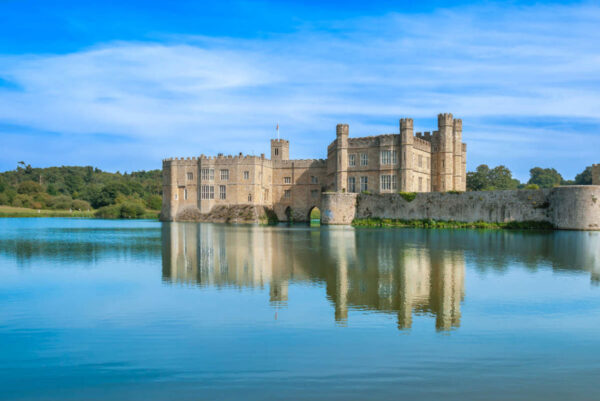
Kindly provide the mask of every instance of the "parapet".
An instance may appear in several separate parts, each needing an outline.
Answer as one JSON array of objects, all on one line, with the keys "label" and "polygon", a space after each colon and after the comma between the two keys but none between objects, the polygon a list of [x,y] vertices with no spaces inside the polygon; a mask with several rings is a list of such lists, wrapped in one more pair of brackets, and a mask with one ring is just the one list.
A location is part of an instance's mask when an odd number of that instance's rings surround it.
[{"label": "parapet", "polygon": [[271,139],[271,145],[278,145],[276,144],[285,145],[283,144],[289,145],[289,140],[283,139]]},{"label": "parapet", "polygon": [[412,130],[413,128],[413,119],[411,118],[403,118],[401,119],[400,120],[400,130],[401,132],[404,130]]},{"label": "parapet", "polygon": [[413,147],[427,152],[431,152],[431,142],[428,141],[420,137],[415,137],[413,143]]},{"label": "parapet", "polygon": [[341,136],[343,135],[348,136],[349,134],[349,125],[347,124],[337,124],[336,127],[336,136]]},{"label": "parapet", "polygon": [[199,159],[196,157],[191,157],[183,158],[185,157],[182,157],[178,158],[169,158],[163,159],[163,166],[180,165],[195,165],[197,164]]},{"label": "parapet", "polygon": [[438,114],[438,127],[448,126],[452,126],[453,124],[453,117],[452,113],[440,113],[442,114]]},{"label": "parapet", "polygon": [[462,120],[460,119],[454,119],[453,123],[454,131],[461,131],[462,133]]}]

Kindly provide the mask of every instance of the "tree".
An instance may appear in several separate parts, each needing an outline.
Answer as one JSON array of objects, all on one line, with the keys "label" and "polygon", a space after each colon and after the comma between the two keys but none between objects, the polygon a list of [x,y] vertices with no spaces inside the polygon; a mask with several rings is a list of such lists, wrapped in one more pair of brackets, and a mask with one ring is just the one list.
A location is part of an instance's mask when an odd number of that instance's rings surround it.
[{"label": "tree", "polygon": [[512,173],[506,166],[500,165],[491,170],[489,174],[489,180],[492,187],[499,190],[506,189],[516,189],[520,184],[518,180],[512,178]]},{"label": "tree", "polygon": [[542,188],[551,188],[560,185],[563,181],[562,176],[553,168],[545,168],[535,167],[530,170],[530,178],[527,184],[536,184]]},{"label": "tree", "polygon": [[41,192],[43,192],[43,188],[37,183],[33,181],[24,181],[19,184],[17,188],[17,192],[20,194],[27,194],[29,195]]},{"label": "tree", "polygon": [[484,164],[477,167],[475,172],[467,172],[467,189],[471,191],[476,191],[485,190],[489,185],[489,172],[490,170],[488,166]]},{"label": "tree", "polygon": [[483,164],[477,167],[475,172],[471,172],[467,173],[467,189],[472,191],[491,190],[515,189],[520,185],[519,181],[513,178],[510,170],[503,165],[497,166],[491,169],[486,165]]},{"label": "tree", "polygon": [[591,185],[592,183],[592,170],[591,166],[588,166],[580,173],[575,176],[574,184],[577,185]]}]

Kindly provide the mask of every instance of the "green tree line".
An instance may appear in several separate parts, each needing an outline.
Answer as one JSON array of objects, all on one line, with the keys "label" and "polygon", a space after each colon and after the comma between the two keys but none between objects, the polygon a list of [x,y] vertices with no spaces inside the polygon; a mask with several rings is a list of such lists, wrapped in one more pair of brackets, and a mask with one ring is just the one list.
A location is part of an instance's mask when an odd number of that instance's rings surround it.
[{"label": "green tree line", "polygon": [[512,172],[506,167],[502,165],[491,168],[484,164],[477,166],[475,171],[467,172],[467,190],[472,191],[504,190],[509,189],[529,189],[550,188],[561,185],[591,185],[592,179],[591,166],[586,167],[581,173],[577,174],[574,180],[565,180],[559,172],[553,168],[547,168],[535,167],[530,170],[530,178],[526,183],[522,183],[518,180],[512,177]]},{"label": "green tree line", "polygon": [[156,211],[161,209],[162,195],[161,181],[162,177],[162,170],[140,171],[128,173],[111,173],[89,166],[67,166],[43,168],[35,168],[21,161],[15,170],[0,173],[0,205],[40,209],[89,210],[96,209],[98,217],[142,217],[150,210]]}]

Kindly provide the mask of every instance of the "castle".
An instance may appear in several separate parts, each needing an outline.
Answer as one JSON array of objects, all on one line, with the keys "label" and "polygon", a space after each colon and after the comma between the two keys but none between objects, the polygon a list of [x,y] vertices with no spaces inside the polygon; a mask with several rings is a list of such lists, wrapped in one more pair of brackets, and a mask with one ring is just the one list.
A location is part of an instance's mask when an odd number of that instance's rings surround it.
[{"label": "castle", "polygon": [[593,164],[592,167],[592,185],[600,185],[600,164]]},{"label": "castle", "polygon": [[339,123],[336,128],[336,139],[327,146],[327,159],[289,160],[289,141],[282,139],[271,139],[271,158],[267,159],[263,153],[259,156],[230,155],[204,156],[189,158],[175,158],[163,160],[163,207],[161,213],[161,220],[173,221],[178,220],[184,211],[195,210],[207,215],[216,206],[262,206],[273,210],[279,220],[284,221],[292,219],[298,221],[308,220],[310,212],[314,207],[320,207],[322,192],[354,193],[441,192],[466,190],[466,144],[462,142],[462,121],[449,113],[438,114],[438,126],[436,131],[413,134],[413,119],[405,118],[400,120],[399,133],[357,138],[349,138],[349,125]]}]

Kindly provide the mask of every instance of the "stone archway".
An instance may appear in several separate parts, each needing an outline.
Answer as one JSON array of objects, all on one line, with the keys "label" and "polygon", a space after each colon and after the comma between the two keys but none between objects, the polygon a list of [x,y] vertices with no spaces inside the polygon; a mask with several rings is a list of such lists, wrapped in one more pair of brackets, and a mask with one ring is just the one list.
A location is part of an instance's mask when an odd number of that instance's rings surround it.
[{"label": "stone archway", "polygon": [[284,211],[285,217],[287,222],[290,223],[293,221],[293,217],[292,210],[290,206],[288,206],[287,208],[286,206],[285,213]]},{"label": "stone archway", "polygon": [[308,220],[310,223],[310,225],[320,225],[321,221],[321,211],[318,206],[314,206],[309,209],[308,216]]}]

